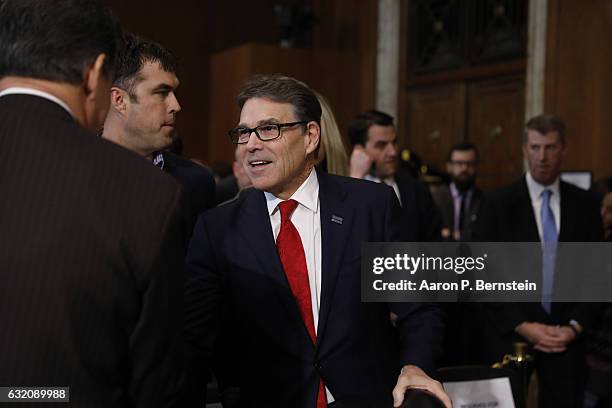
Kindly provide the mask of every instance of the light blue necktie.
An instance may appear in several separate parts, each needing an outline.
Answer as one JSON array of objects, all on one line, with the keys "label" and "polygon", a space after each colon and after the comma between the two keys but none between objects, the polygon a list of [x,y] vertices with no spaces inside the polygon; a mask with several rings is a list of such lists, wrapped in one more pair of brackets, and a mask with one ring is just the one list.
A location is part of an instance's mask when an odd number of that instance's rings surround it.
[{"label": "light blue necktie", "polygon": [[542,193],[542,204],[540,213],[541,217],[543,246],[542,247],[543,251],[542,258],[542,305],[546,312],[550,314],[554,280],[555,264],[558,237],[556,223],[550,204],[550,198],[552,194],[551,190],[545,189]]}]

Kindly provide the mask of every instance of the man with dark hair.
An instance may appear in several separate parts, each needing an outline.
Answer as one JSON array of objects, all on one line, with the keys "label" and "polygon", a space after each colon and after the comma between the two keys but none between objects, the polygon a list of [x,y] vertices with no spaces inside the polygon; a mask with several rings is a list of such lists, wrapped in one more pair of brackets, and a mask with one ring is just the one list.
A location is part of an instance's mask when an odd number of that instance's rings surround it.
[{"label": "man with dark hair", "polygon": [[[476,146],[470,143],[464,142],[452,146],[447,157],[446,169],[451,179],[451,184],[437,187],[432,193],[434,201],[442,217],[441,239],[446,240],[462,241],[466,242],[472,240],[472,231],[478,219],[483,198],[483,193],[475,185],[479,160],[479,154]],[[480,304],[472,303],[448,303],[443,305],[445,312],[445,335],[443,364],[448,366],[474,364],[480,363],[482,359],[482,326],[483,310]]]},{"label": "man with dark hair", "polygon": [[[280,76],[259,76],[244,85],[238,99],[241,112],[239,125],[228,133],[238,148],[238,157],[255,188],[244,191],[234,200],[204,214],[198,220],[187,258],[187,267],[193,277],[187,295],[187,339],[195,370],[202,368],[214,341],[206,327],[215,327],[221,303],[231,314],[236,338],[241,346],[235,350],[244,406],[266,407],[323,408],[328,407],[401,405],[405,389],[412,386],[430,389],[450,407],[450,401],[440,385],[421,371],[433,369],[433,359],[441,329],[439,310],[432,305],[415,303],[403,304],[361,303],[360,298],[360,262],[362,241],[396,241],[400,235],[396,220],[400,213],[397,199],[389,187],[315,171],[316,153],[319,145],[321,108],[315,95],[306,85],[292,78]],[[389,320],[390,309],[398,315],[396,332]]]},{"label": "man with dark hair", "polygon": [[563,145],[565,145],[566,131],[566,127],[563,121],[555,115],[547,114],[542,114],[531,118],[526,124],[523,140],[525,144],[528,140],[528,135],[530,131],[534,131],[540,134],[544,135],[551,132],[557,132],[559,141]]},{"label": "man with dark hair", "polygon": [[403,240],[412,242],[421,241],[440,241],[441,220],[427,185],[415,179],[408,173],[398,171],[399,165],[397,138],[393,117],[380,111],[371,110],[359,114],[349,123],[348,134],[353,150],[350,160],[350,176],[353,177],[386,184],[392,187],[398,198],[402,208],[401,225]]},{"label": "man with dark hair", "polygon": [[446,240],[465,241],[470,241],[474,224],[477,220],[482,198],[482,191],[475,187],[479,161],[479,155],[476,146],[467,142],[453,145],[448,154],[446,168],[451,180],[450,184],[442,186],[434,191],[433,198],[442,216],[442,224],[441,237]]},{"label": "man with dark hair", "polygon": [[175,93],[179,83],[176,73],[176,61],[173,55],[159,44],[131,35],[125,35],[124,40],[124,48],[119,58],[110,97],[110,109],[104,125],[102,137],[118,144],[150,160],[154,164],[174,177],[183,185],[185,192],[185,239],[189,241],[197,216],[205,210],[215,205],[215,185],[211,174],[206,168],[172,153],[167,150],[171,147],[176,136],[176,116],[181,109]]},{"label": "man with dark hair", "polygon": [[588,192],[560,180],[562,160],[566,153],[565,126],[559,118],[551,115],[540,115],[529,120],[526,125],[523,147],[523,153],[527,162],[528,171],[517,183],[494,192],[486,199],[477,236],[479,240],[497,242],[541,242],[542,251],[539,288],[542,294],[542,303],[509,303],[488,305],[484,346],[489,362],[500,361],[505,354],[513,352],[513,342],[520,341],[528,342],[535,357],[535,367],[538,373],[540,407],[581,407],[585,374],[585,361],[583,333],[598,316],[599,306],[591,303],[553,303],[555,282],[559,282],[554,273],[558,262],[572,262],[568,259],[558,260],[556,250],[558,242],[588,242],[601,240],[601,221],[597,202]]},{"label": "man with dark hair", "polygon": [[120,33],[108,10],[91,0],[5,0],[0,3],[0,115],[0,230],[4,238],[0,252],[0,351],[0,385],[12,387],[68,387],[71,406],[88,407],[170,407],[180,386],[180,305],[183,283],[179,271],[184,252],[180,245],[181,214],[178,205],[182,195],[180,185],[116,146],[93,136],[100,127],[107,113],[112,72]]}]

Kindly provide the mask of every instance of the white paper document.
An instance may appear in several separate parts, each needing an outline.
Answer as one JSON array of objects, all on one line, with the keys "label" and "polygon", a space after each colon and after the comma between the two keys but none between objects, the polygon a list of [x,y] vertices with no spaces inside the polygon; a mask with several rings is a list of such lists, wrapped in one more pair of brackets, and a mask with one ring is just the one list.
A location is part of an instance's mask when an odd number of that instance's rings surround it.
[{"label": "white paper document", "polygon": [[452,400],[453,408],[515,408],[509,378],[496,378],[494,379],[468,381],[446,382],[443,384],[446,391]]}]

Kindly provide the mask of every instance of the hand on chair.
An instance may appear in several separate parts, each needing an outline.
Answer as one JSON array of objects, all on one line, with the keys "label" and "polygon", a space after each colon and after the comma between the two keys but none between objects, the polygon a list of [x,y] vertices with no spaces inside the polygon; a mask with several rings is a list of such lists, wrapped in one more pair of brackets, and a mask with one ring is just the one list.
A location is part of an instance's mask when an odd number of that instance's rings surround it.
[{"label": "hand on chair", "polygon": [[431,378],[417,366],[409,365],[404,366],[393,391],[394,407],[399,407],[402,403],[404,399],[404,395],[407,389],[414,388],[426,390],[430,392],[440,399],[446,408],[452,408],[452,403],[449,397],[444,390],[441,383]]}]

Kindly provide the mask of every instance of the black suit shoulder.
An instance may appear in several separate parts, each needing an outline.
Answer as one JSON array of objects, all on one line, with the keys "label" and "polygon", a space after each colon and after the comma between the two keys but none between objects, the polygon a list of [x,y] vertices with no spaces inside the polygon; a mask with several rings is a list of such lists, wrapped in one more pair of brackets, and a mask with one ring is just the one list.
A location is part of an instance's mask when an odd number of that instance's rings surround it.
[{"label": "black suit shoulder", "polygon": [[207,208],[211,208],[210,202],[214,201],[215,184],[213,176],[210,170],[203,166],[170,152],[164,152],[163,155],[165,163],[164,168],[167,172],[178,180],[184,187],[187,191],[194,190],[199,191],[206,196]]},{"label": "black suit shoulder", "polygon": [[164,164],[163,170],[179,182],[182,186],[185,192],[182,206],[184,214],[184,239],[187,244],[191,237],[198,215],[215,206],[215,183],[211,172],[206,168],[196,163],[169,152],[163,151]]},{"label": "black suit shoulder", "polygon": [[[370,181],[325,173],[318,173],[318,178],[319,184],[326,183],[331,187],[333,193],[343,198],[348,198],[351,203],[355,205],[376,205],[380,204],[387,198],[391,188],[387,185]],[[252,187],[241,191],[239,195],[234,198],[223,203],[207,212],[207,218],[222,218],[230,213],[234,212],[241,208],[245,203],[259,195],[263,196],[263,192]]]},{"label": "black suit shoulder", "polygon": [[392,189],[384,183],[378,183],[366,180],[343,176],[326,173],[319,173],[319,178],[338,189],[335,191],[339,194],[348,194],[352,196],[358,196],[361,203],[380,203],[381,198],[384,198]]},{"label": "black suit shoulder", "polygon": [[400,172],[399,171],[395,177],[401,197],[402,211],[402,224],[403,234],[406,240],[411,241],[439,241],[442,224],[442,218],[427,184],[419,180],[414,179],[411,175]]},{"label": "black suit shoulder", "polygon": [[[71,386],[71,401],[77,405],[109,407],[127,405],[162,406],[177,389],[179,372],[176,362],[179,344],[175,342],[182,285],[179,271],[183,254],[179,236],[181,188],[175,180],[154,168],[139,156],[83,130],[62,107],[43,98],[25,95],[10,95],[0,98],[0,197],[0,222],[2,233],[12,238],[0,253],[4,284],[0,290],[0,331],[11,334],[0,338],[0,382],[9,384],[66,384]],[[118,379],[110,383],[100,381],[101,376]],[[2,311],[10,310],[14,319],[9,320]],[[41,346],[40,338],[54,340]]]}]

